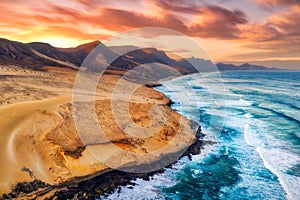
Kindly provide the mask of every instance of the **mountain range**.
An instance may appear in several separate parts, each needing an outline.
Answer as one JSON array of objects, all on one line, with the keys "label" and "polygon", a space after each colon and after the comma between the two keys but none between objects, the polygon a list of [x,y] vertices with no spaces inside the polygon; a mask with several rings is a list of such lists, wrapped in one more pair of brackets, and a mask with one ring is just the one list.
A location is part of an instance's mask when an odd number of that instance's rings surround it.
[{"label": "mountain range", "polygon": [[[43,70],[43,66],[55,66],[69,68],[76,70],[80,67],[84,60],[96,46],[104,59],[109,63],[109,61],[114,60],[110,65],[109,68],[127,71],[137,66],[149,63],[156,63],[169,66],[175,69],[182,74],[188,74],[195,73],[198,71],[204,72],[211,71],[216,71],[216,65],[219,71],[232,70],[269,70],[274,68],[268,68],[263,66],[253,65],[247,63],[240,65],[217,63],[215,66],[211,61],[193,57],[179,60],[176,60],[168,56],[164,51],[153,48],[140,49],[133,46],[120,46],[108,47],[99,41],[95,41],[72,48],[58,48],[54,47],[49,44],[40,42],[24,43],[8,40],[0,37],[0,65],[12,65],[24,68],[29,68],[35,70]],[[130,51],[127,53],[119,56],[119,52],[123,52],[125,51]]]}]

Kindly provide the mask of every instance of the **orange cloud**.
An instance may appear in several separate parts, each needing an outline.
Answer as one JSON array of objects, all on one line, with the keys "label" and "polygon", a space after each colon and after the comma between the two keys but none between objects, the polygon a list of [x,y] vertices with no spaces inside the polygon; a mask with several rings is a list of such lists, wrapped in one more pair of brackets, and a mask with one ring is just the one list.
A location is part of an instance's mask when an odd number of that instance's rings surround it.
[{"label": "orange cloud", "polygon": [[190,35],[195,36],[206,38],[232,39],[239,37],[240,31],[238,25],[242,24],[246,24],[248,21],[247,17],[245,13],[239,10],[233,10],[233,11],[217,6],[206,6],[208,7],[203,7],[199,9],[199,16],[203,18],[199,24],[197,22],[190,27]]},{"label": "orange cloud", "polygon": [[247,19],[246,14],[241,11],[237,10],[231,11],[227,9],[216,6],[208,6],[199,8],[198,12],[200,16],[204,18],[204,20],[200,22],[196,22],[190,25],[185,24],[183,21],[171,14],[166,14],[161,18],[149,17],[139,13],[130,12],[122,10],[114,9],[102,9],[100,14],[96,19],[110,19],[102,22],[95,21],[92,23],[99,23],[98,25],[103,27],[117,31],[123,31],[131,28],[150,27],[162,27],[172,29],[186,34],[190,36],[194,36],[206,38],[211,38],[230,39],[238,37],[239,30],[237,27],[238,24],[242,24],[247,23]]},{"label": "orange cloud", "polygon": [[287,11],[279,13],[276,15],[270,17],[268,21],[267,25],[271,26],[276,27],[281,34],[283,36],[296,37],[300,37],[300,3],[299,1],[299,6],[297,5],[290,7],[291,8]]},{"label": "orange cloud", "polygon": [[287,11],[278,12],[274,15],[272,15],[268,18],[264,24],[247,24],[241,28],[240,38],[247,39],[252,41],[263,42],[275,40],[295,39],[295,41],[300,39],[300,6],[295,5],[290,7]]},{"label": "orange cloud", "polygon": [[267,9],[273,8],[277,6],[281,6],[294,5],[298,5],[296,4],[300,5],[300,1],[298,0],[257,0],[255,1],[263,7]]},{"label": "orange cloud", "polygon": [[[163,18],[149,17],[142,14],[130,12],[122,10],[106,8],[102,10],[100,15],[98,18],[99,20],[103,19],[107,19],[104,21],[99,23],[100,26],[118,31],[122,31],[130,28],[153,27],[162,27],[171,29],[186,33],[188,32],[187,27],[182,21],[178,19],[174,16],[168,14],[163,16]],[[97,21],[93,21],[96,22],[97,24]]]},{"label": "orange cloud", "polygon": [[[194,6],[191,4],[180,4],[176,0],[171,7],[172,1],[155,1],[159,7],[173,11],[180,12],[185,11],[193,14],[197,17],[201,17],[203,20],[188,24],[176,14],[167,12],[163,13],[158,17],[120,9],[95,6],[92,10],[92,14],[82,11],[74,6],[72,7],[61,4],[60,5],[51,3],[47,6],[36,9],[32,4],[25,4],[27,12],[15,12],[14,10],[18,10],[22,4],[18,5],[12,4],[7,5],[2,2],[0,8],[3,5],[5,12],[2,12],[1,16],[3,23],[3,27],[16,27],[24,30],[29,29],[33,34],[33,30],[48,29],[52,26],[73,27],[77,25],[80,31],[80,24],[89,24],[95,27],[101,27],[105,29],[116,31],[124,31],[132,28],[149,27],[162,27],[172,29],[186,34],[192,36],[207,38],[229,39],[238,38],[239,29],[236,25],[248,23],[246,14],[239,10],[231,10],[217,6]],[[98,5],[102,3],[94,0],[89,3],[85,0],[75,0],[78,4],[86,6],[89,5]],[[67,31],[65,34],[70,35]]]},{"label": "orange cloud", "polygon": [[[191,1],[185,0],[181,1],[177,0],[148,0],[144,1],[140,0],[111,1],[97,0],[80,0],[58,1],[49,0],[39,1],[29,0],[25,1],[19,0],[12,0],[10,1],[0,1],[1,35],[9,39],[20,40],[25,42],[34,41],[49,41],[53,42],[56,38],[61,38],[54,44],[59,44],[60,41],[67,40],[69,45],[72,41],[78,42],[72,46],[74,46],[83,41],[100,39],[105,39],[113,33],[141,27],[162,27],[172,29],[197,38],[208,38],[215,41],[213,44],[218,44],[218,41],[228,41],[238,45],[241,49],[261,51],[266,54],[259,54],[265,56],[269,55],[280,48],[281,55],[287,56],[289,50],[298,53],[300,29],[300,0],[252,0],[253,2],[266,7],[281,7],[285,9],[274,9],[262,24],[254,23],[251,19],[251,13],[237,9],[218,5],[213,5],[207,1]],[[226,2],[223,0],[216,0],[216,2]],[[242,2],[237,2],[237,6]],[[133,5],[130,9],[128,5]]]},{"label": "orange cloud", "polygon": [[151,2],[156,4],[158,6],[167,11],[177,12],[180,13],[197,14],[199,13],[200,6],[195,3],[195,1],[189,1],[167,0],[162,1],[160,0],[152,0]]}]

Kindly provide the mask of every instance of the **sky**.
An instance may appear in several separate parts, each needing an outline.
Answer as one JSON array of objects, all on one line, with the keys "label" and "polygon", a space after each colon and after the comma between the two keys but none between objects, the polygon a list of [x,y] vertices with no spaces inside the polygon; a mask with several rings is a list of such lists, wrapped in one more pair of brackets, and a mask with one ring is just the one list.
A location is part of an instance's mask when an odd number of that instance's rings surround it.
[{"label": "sky", "polygon": [[[269,66],[293,69],[300,69],[300,0],[168,0],[124,0],[120,1],[98,0],[67,0],[63,1],[53,0],[9,0],[0,0],[0,37],[23,42],[45,42],[57,47],[72,47],[95,40],[103,41],[124,31],[145,27],[161,27],[177,31],[191,38],[204,48],[212,60],[216,62],[231,62],[236,63],[249,62],[254,64],[262,63]],[[188,49],[181,46],[177,49],[185,52],[186,57],[192,56]],[[170,38],[170,35],[161,33],[158,37]]]}]

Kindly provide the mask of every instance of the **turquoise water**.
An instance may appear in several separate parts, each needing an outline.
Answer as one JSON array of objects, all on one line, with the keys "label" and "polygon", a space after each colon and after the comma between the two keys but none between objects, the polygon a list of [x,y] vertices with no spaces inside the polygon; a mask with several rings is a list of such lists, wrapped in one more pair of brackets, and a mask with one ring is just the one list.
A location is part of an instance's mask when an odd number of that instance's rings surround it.
[{"label": "turquoise water", "polygon": [[206,157],[193,156],[192,161],[183,157],[172,169],[167,169],[164,173],[155,175],[151,181],[135,180],[135,186],[126,186],[109,196],[109,199],[246,199],[300,199],[300,95],[299,91],[300,85],[300,72],[274,71],[227,71],[229,72],[190,75],[164,82],[162,87],[156,88],[169,96],[175,103],[172,107],[189,118],[200,122],[204,133],[218,142]]}]

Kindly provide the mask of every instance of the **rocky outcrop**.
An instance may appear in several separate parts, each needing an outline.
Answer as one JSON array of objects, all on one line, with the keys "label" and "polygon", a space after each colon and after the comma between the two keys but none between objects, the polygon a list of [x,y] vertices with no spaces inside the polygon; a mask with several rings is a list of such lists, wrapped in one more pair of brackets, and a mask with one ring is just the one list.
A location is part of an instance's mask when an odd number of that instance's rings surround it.
[{"label": "rocky outcrop", "polygon": [[[75,186],[71,187],[67,187],[66,189],[56,192],[51,198],[64,199],[93,199],[102,195],[115,191],[120,186],[131,185],[135,184],[131,182],[137,178],[141,178],[145,180],[150,180],[150,177],[155,174],[164,172],[164,169],[161,169],[147,173],[131,173],[115,170],[98,176],[90,180],[84,181],[79,183]],[[196,138],[194,143],[185,151],[181,157],[186,156],[195,155],[200,153],[200,150],[203,144],[203,139],[204,135],[201,130],[201,126],[198,125],[196,133]],[[172,167],[173,162],[172,164],[166,167]]]},{"label": "rocky outcrop", "polygon": [[[126,172],[119,170],[114,170],[106,172],[101,173],[98,175],[93,174],[84,178],[84,181],[78,181],[83,178],[81,177],[68,182],[63,183],[59,185],[53,186],[36,179],[30,182],[24,182],[18,183],[15,187],[10,193],[2,195],[1,199],[25,198],[30,199],[35,199],[39,197],[49,199],[94,199],[102,195],[108,194],[116,190],[121,186],[130,185],[135,185],[131,181],[140,178],[146,180],[150,180],[150,177],[155,174],[164,172],[164,169],[158,169],[160,170],[153,171],[146,173],[134,173]],[[183,153],[181,157],[195,155],[200,153],[200,150],[203,144],[203,139],[204,135],[201,130],[201,126],[199,126],[196,122],[192,122],[191,125],[194,129],[197,125],[196,132],[196,137],[194,143]],[[169,159],[166,157],[172,157],[172,155],[167,155],[161,159]],[[172,167],[173,163],[166,167]]]},{"label": "rocky outcrop", "polygon": [[205,135],[202,132],[200,124],[197,129],[196,133],[195,137],[196,136],[195,142],[190,146],[186,152],[185,156],[186,155],[189,156],[190,154],[195,155],[200,153],[200,150],[203,144],[203,139]]}]

